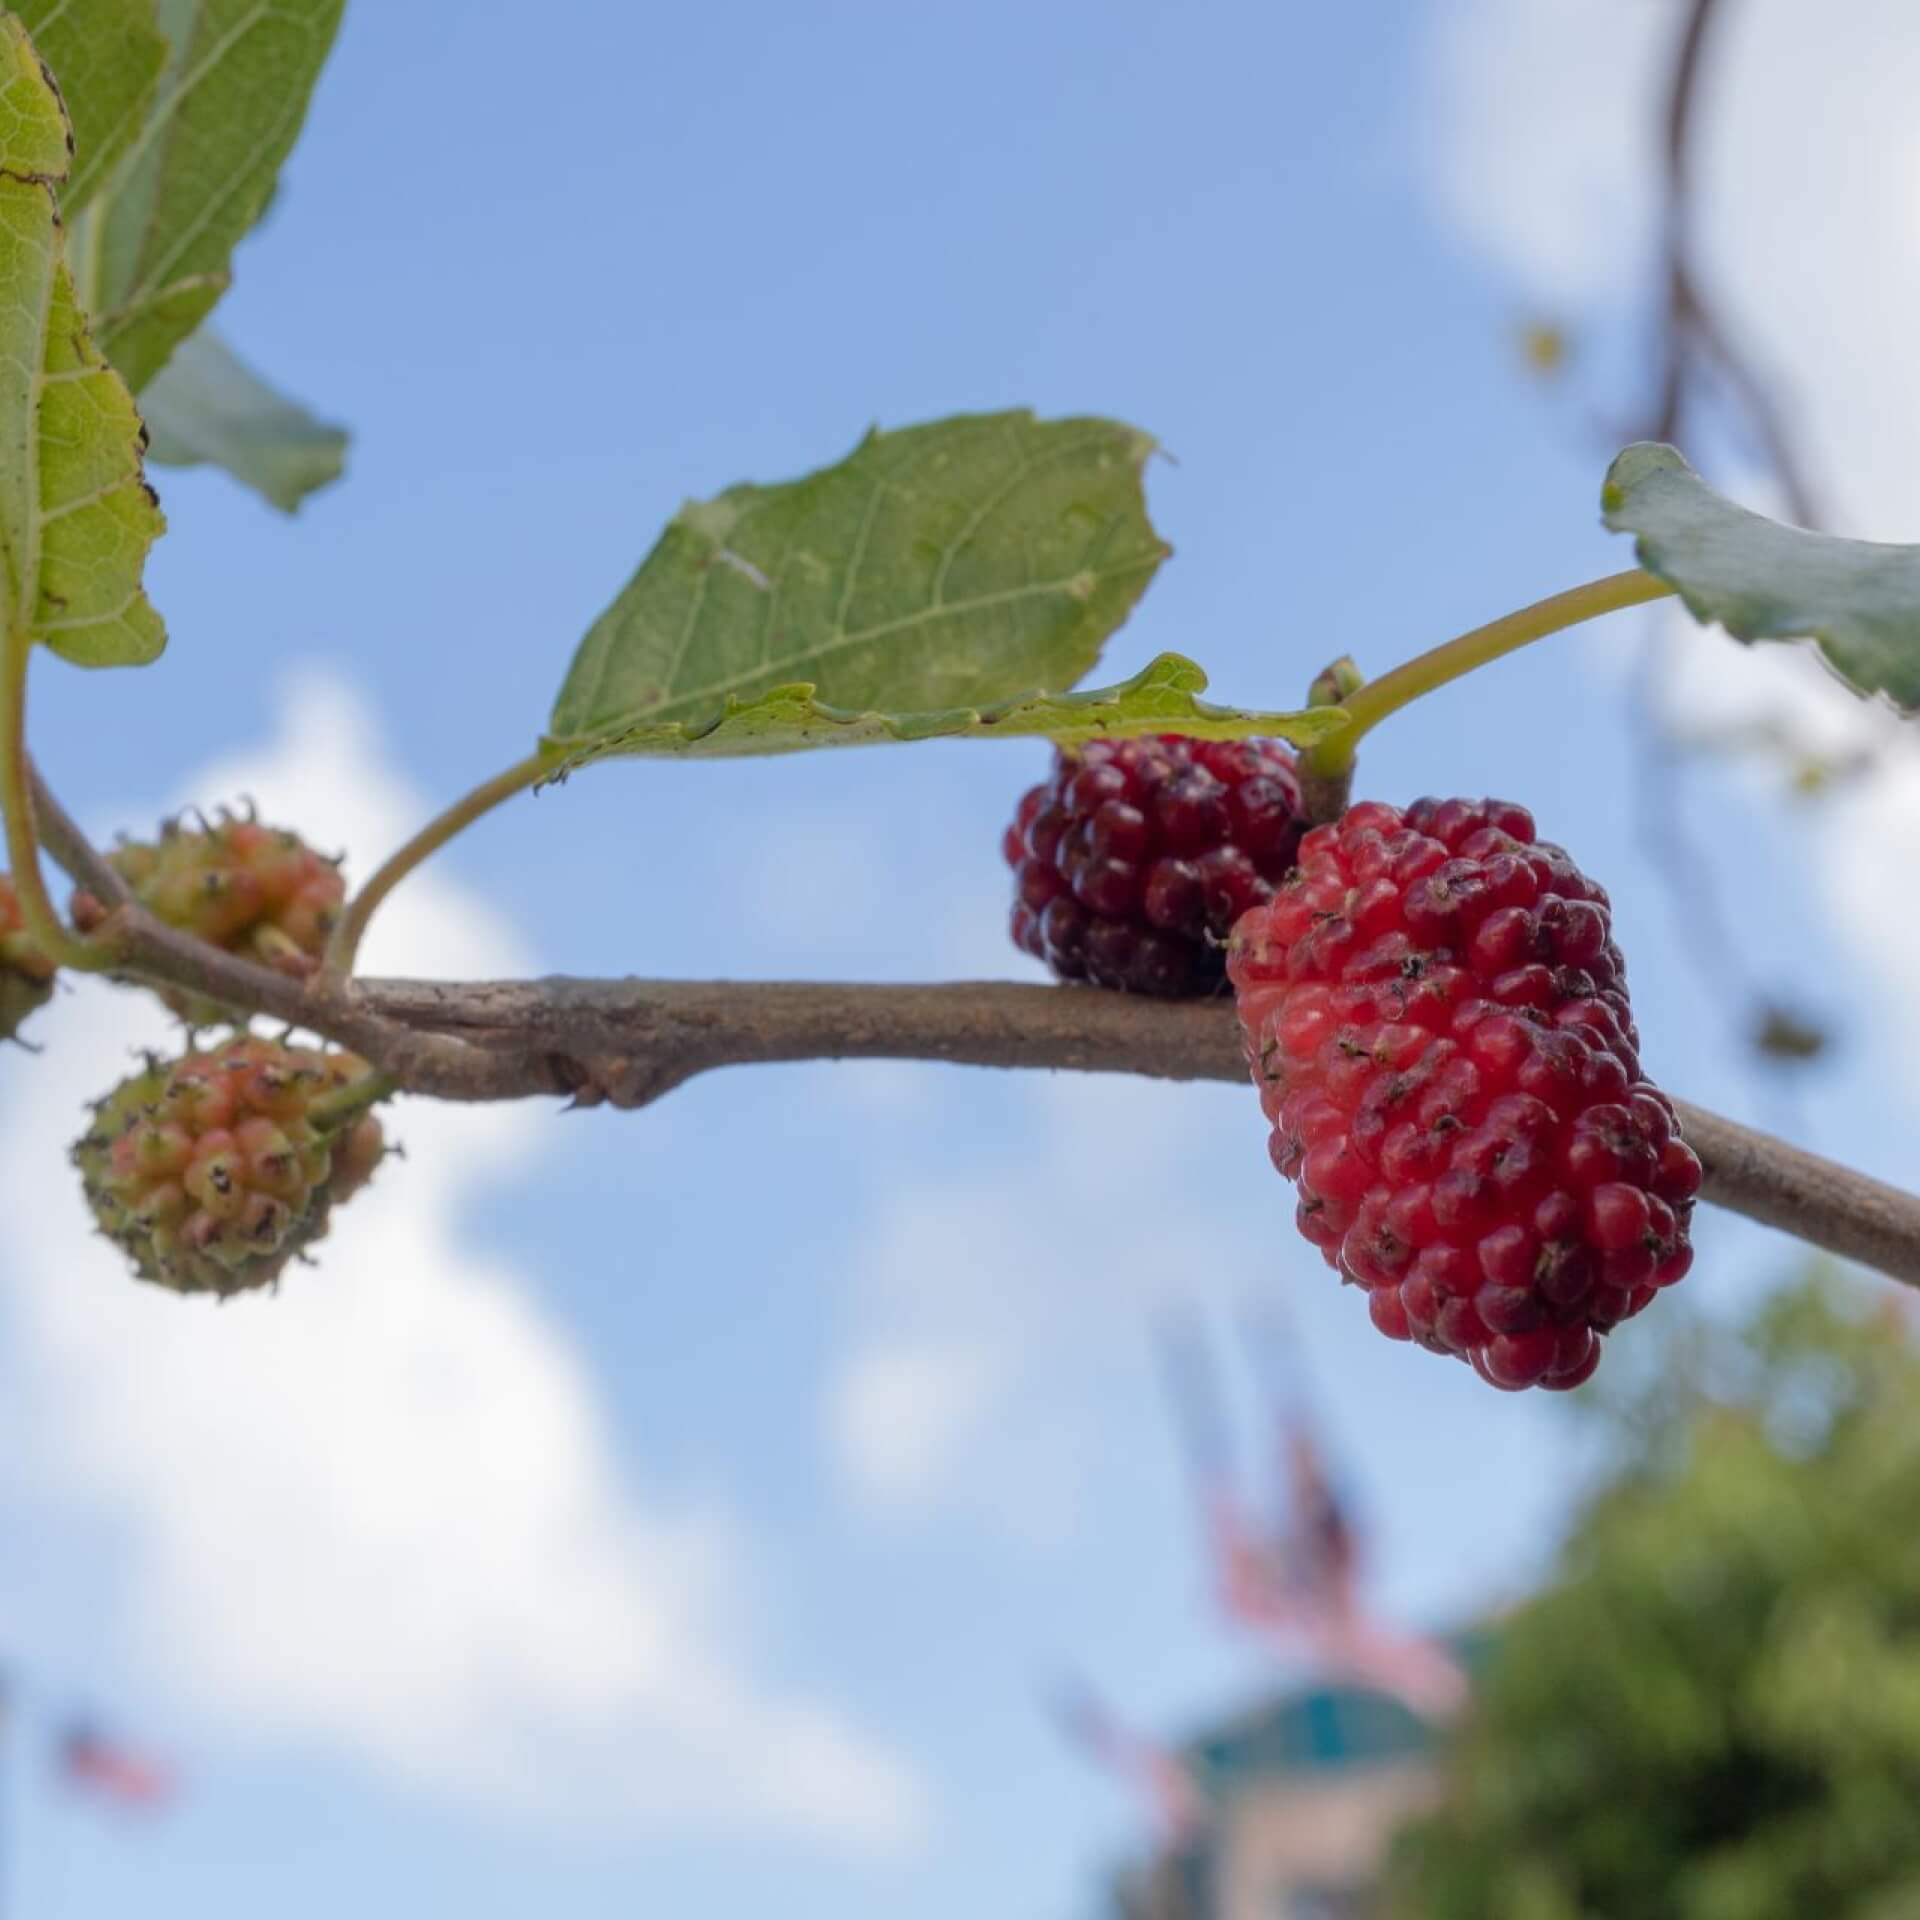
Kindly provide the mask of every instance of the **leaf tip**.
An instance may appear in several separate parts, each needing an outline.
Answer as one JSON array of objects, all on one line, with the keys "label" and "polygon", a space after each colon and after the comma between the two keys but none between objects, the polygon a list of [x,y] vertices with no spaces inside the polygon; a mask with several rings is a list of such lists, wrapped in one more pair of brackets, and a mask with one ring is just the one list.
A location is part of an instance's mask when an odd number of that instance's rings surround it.
[{"label": "leaf tip", "polygon": [[1633,494],[1659,473],[1691,475],[1692,470],[1677,448],[1662,442],[1646,441],[1631,444],[1614,457],[1603,480],[1601,503],[1605,523],[1614,531],[1627,530],[1618,525],[1618,517],[1627,507]]}]

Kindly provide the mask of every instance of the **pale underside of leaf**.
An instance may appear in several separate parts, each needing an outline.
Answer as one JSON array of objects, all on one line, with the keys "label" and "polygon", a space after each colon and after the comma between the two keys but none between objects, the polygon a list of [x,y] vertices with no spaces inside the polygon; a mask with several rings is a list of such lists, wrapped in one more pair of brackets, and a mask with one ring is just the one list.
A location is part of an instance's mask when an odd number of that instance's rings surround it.
[{"label": "pale underside of leaf", "polygon": [[821,703],[810,685],[779,686],[749,700],[730,695],[721,713],[698,724],[667,720],[642,721],[619,733],[578,740],[550,736],[543,744],[558,779],[591,761],[612,756],[728,757],[935,739],[997,739],[1039,736],[1060,744],[1165,732],[1203,738],[1278,737],[1302,746],[1328,738],[1350,724],[1343,713],[1327,707],[1295,712],[1259,712],[1216,706],[1201,699],[1208,678],[1194,662],[1164,653],[1131,679],[1109,688],[1063,693],[1028,693],[991,707],[892,712],[850,710]]},{"label": "pale underside of leaf", "polygon": [[0,557],[4,558],[7,628],[83,665],[138,664],[159,654],[165,631],[140,586],[146,552],[164,523],[141,471],[141,423],[127,388],[94,348],[74,295],[56,203],[71,147],[61,100],[19,20],[0,13],[0,338]]},{"label": "pale underside of leaf", "polygon": [[112,175],[91,217],[100,223],[87,243],[95,266],[89,282],[102,345],[136,391],[142,389],[226,290],[233,247],[255,224],[271,198],[281,164],[301,129],[313,87],[337,31],[344,0],[162,0],[157,18],[172,47],[149,116]]},{"label": "pale underside of leaf", "polygon": [[125,151],[138,130],[165,62],[168,44],[155,25],[154,0],[16,0],[13,7],[59,85],[76,140],[74,159],[60,197],[68,220],[83,207]]},{"label": "pale underside of leaf", "polygon": [[1091,667],[1168,552],[1147,517],[1141,478],[1151,438],[1119,423],[1087,419],[1041,422],[1020,410],[871,434],[841,463],[782,486],[743,485],[683,510],[581,645],[556,705],[549,734],[578,746],[603,736],[704,739],[766,695],[806,682],[820,706],[854,714],[921,714],[984,708],[1038,686],[1070,686]]},{"label": "pale underside of leaf", "polygon": [[141,406],[150,435],[149,460],[176,467],[215,463],[280,509],[293,513],[307,495],[340,477],[348,436],[273,390],[207,325],[185,340],[142,395]]},{"label": "pale underside of leaf", "polygon": [[1861,696],[1883,695],[1904,713],[1920,708],[1920,546],[1846,540],[1777,523],[1718,496],[1669,446],[1641,442],[1622,451],[1610,467],[1602,494],[1605,523],[1614,531],[1632,533],[1641,566],[1673,587],[1697,620],[1720,625],[1742,641],[1813,639],[1836,674]]}]

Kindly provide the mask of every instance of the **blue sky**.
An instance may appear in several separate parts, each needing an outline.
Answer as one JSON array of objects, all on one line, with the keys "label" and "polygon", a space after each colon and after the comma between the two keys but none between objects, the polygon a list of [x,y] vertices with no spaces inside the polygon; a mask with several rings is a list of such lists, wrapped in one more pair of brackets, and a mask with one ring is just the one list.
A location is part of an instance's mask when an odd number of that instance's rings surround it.
[{"label": "blue sky", "polygon": [[[0,1136],[29,1229],[0,1269],[0,1622],[34,1726],[85,1702],[182,1760],[191,1784],[177,1812],[134,1825],[62,1799],[27,1752],[9,1799],[20,1920],[107,1913],[470,1914],[1073,1915],[1134,1813],[1057,1741],[1038,1702],[1069,1663],[1145,1723],[1177,1731],[1268,1677],[1212,1623],[1148,1340],[1166,1302],[1287,1301],[1389,1605],[1407,1619],[1456,1620],[1538,1569],[1588,1462],[1562,1411],[1379,1340],[1294,1232],[1251,1094],[878,1065],[734,1071],[637,1116],[402,1113],[412,1157],[281,1297],[211,1313],[131,1294],[36,1173],[41,1081],[76,1102],[136,1035],[124,1010],[76,992],[49,1023],[45,1059],[7,1061]],[[143,675],[40,675],[35,739],[55,783],[103,831],[244,788],[366,864],[425,811],[528,749],[578,637],[684,498],[825,464],[865,429],[1000,405],[1121,416],[1162,438],[1151,504],[1177,555],[1107,655],[1113,678],[1167,648],[1201,659],[1220,697],[1283,706],[1338,652],[1375,671],[1461,627],[1628,561],[1597,525],[1597,491],[1634,346],[1635,258],[1529,270],[1530,214],[1489,193],[1481,132],[1548,141],[1554,98],[1510,0],[1358,10],[1077,3],[645,10],[569,0],[545,9],[353,7],[268,228],[245,250],[222,323],[248,357],[356,433],[348,479],[288,523],[209,473],[160,475],[172,528],[149,575],[174,645]],[[1033,975],[1005,942],[1000,825],[1045,758],[1037,747],[946,745],[742,764],[609,766],[487,822],[394,907],[374,968],[924,979]],[[1688,803],[1758,971],[1869,1015],[1790,1101],[1739,1044],[1739,1004],[1689,964],[1673,900],[1635,846],[1626,664],[1651,629],[1632,618],[1528,653],[1408,713],[1368,746],[1366,793],[1491,792],[1523,800],[1613,891],[1650,1068],[1673,1089],[1900,1178],[1913,1138],[1872,914],[1834,903],[1830,839],[1753,780],[1695,780]],[[1542,299],[1591,314],[1589,390],[1545,391],[1521,371],[1515,329]],[[1693,1297],[1726,1305],[1785,1270],[1785,1243],[1707,1214]],[[1580,150],[1636,152],[1639,20],[1624,28],[1619,114]],[[1517,134],[1460,76],[1541,97]],[[1746,671],[1714,641],[1692,699]]]}]

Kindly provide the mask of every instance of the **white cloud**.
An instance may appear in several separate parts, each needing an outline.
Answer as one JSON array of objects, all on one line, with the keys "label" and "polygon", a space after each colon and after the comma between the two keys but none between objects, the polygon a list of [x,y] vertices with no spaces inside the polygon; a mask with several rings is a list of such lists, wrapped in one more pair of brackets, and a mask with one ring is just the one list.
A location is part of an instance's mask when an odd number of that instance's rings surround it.
[{"label": "white cloud", "polygon": [[836,1460],[842,1479],[857,1500],[880,1507],[914,1506],[943,1490],[1004,1386],[1005,1362],[989,1348],[963,1340],[920,1337],[879,1338],[850,1356],[830,1395],[828,1415]]},{"label": "white cloud", "polygon": [[[1717,21],[1701,105],[1698,233],[1706,276],[1732,328],[1786,403],[1832,522],[1860,537],[1920,540],[1920,392],[1907,373],[1920,316],[1920,128],[1909,108],[1920,79],[1920,14],[1905,0],[1848,0],[1840,7],[1808,7],[1799,0],[1754,0]],[[1611,304],[1648,297],[1644,269],[1654,246],[1652,182],[1665,67],[1679,16],[1671,6],[1603,0],[1473,0],[1448,10],[1434,42],[1434,179],[1442,210],[1530,298]],[[1894,741],[1888,716],[1854,702],[1801,653],[1741,647],[1671,624],[1679,672],[1669,696],[1692,725],[1774,716],[1827,750],[1887,744],[1876,771],[1825,803],[1814,817],[1815,875],[1862,956],[1907,1009],[1916,970],[1902,881],[1920,855],[1920,787],[1911,728]],[[1904,1019],[1904,1040],[1920,1056],[1920,1028]]]},{"label": "white cloud", "polygon": [[[1808,7],[1799,0],[1756,0],[1716,21],[1699,109],[1696,232],[1707,282],[1737,337],[1771,378],[1814,448],[1813,470],[1847,529],[1869,537],[1912,538],[1920,527],[1920,464],[1914,440],[1920,397],[1905,374],[1920,296],[1920,130],[1908,109],[1920,74],[1920,15],[1903,0],[1847,0],[1840,7]],[[1444,214],[1505,274],[1535,298],[1617,304],[1644,299],[1659,240],[1654,186],[1666,76],[1679,10],[1648,0],[1467,0],[1444,11],[1433,42],[1433,185]]]},{"label": "white cloud", "polygon": [[[1011,1109],[997,1125],[995,1147],[975,1165],[904,1168],[862,1225],[848,1265],[861,1343],[828,1390],[821,1417],[848,1498],[875,1511],[959,1514],[1024,1544],[1058,1545],[1078,1522],[1096,1466],[1104,1361],[1136,1364],[1157,1307],[1210,1294],[1226,1298],[1242,1281],[1243,1221],[1212,1218],[1204,1204],[1223,1166],[1243,1165],[1257,1183],[1265,1170],[1262,1125],[1250,1089],[1237,1105],[1222,1089],[1068,1074],[1018,1076],[998,1090]],[[1274,1176],[1270,1202],[1281,1215],[1291,1208]]]},{"label": "white cloud", "polygon": [[1658,108],[1652,79],[1677,15],[1673,6],[1637,0],[1461,0],[1438,11],[1434,33],[1431,182],[1449,218],[1504,267],[1515,268],[1536,296],[1553,301],[1602,298],[1655,247],[1651,166]]},{"label": "white cloud", "polygon": [[[163,1031],[132,997],[89,986],[64,997],[41,1024],[42,1057],[2,1062],[9,1092],[0,1119],[0,1215],[9,1225],[0,1289],[0,1462],[20,1532],[0,1566],[0,1617],[58,1628],[59,1572],[74,1532],[106,1533],[122,1570],[103,1625],[118,1661],[161,1681],[176,1707],[266,1738],[320,1740],[420,1788],[525,1810],[770,1827],[853,1852],[887,1853],[915,1845],[928,1819],[925,1792],[908,1766],[828,1704],[757,1675],[738,1603],[752,1574],[722,1513],[645,1498],[622,1475],[580,1352],[531,1299],[528,1276],[471,1244],[461,1225],[474,1196],[523,1172],[552,1129],[532,1110],[402,1103],[393,1125],[411,1152],[340,1216],[317,1269],[295,1269],[278,1296],[215,1307],[135,1285],[91,1226],[49,1121],[123,1074],[130,1047]],[[390,846],[420,814],[419,802],[383,763],[363,709],[332,681],[296,686],[282,740],[198,784],[209,801],[246,789],[272,820],[321,824],[357,849]],[[370,943],[375,966],[424,973],[517,971],[527,956],[492,910],[432,869],[397,895]]]}]

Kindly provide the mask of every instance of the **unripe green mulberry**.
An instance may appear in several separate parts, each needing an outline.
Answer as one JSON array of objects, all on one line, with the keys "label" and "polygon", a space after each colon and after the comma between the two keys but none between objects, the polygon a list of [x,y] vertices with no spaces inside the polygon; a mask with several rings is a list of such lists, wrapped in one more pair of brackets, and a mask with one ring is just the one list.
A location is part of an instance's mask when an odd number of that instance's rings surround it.
[{"label": "unripe green mulberry", "polygon": [[[336,863],[313,851],[293,832],[265,826],[254,820],[222,812],[211,824],[166,823],[156,843],[125,841],[107,856],[142,906],[161,921],[224,950],[300,977],[314,971],[344,903],[345,885]],[[233,1016],[212,1002],[166,988],[160,996],[177,1015],[195,1027],[230,1024]],[[84,891],[73,900],[74,921],[84,932],[100,922],[106,910]]]},{"label": "unripe green mulberry", "polygon": [[52,962],[32,944],[24,930],[24,919],[13,884],[8,876],[0,872],[0,1040],[13,1039],[25,1019],[50,999],[55,968]]},{"label": "unripe green mulberry", "polygon": [[215,1049],[191,1051],[174,1062],[154,1062],[106,1096],[73,1154],[100,1229],[127,1254],[139,1277],[177,1291],[229,1294],[274,1282],[288,1262],[326,1232],[332,1208],[366,1183],[386,1151],[380,1121],[364,1113],[329,1134],[313,1124],[314,1103],[366,1076],[366,1065],[354,1057],[243,1036]]}]

